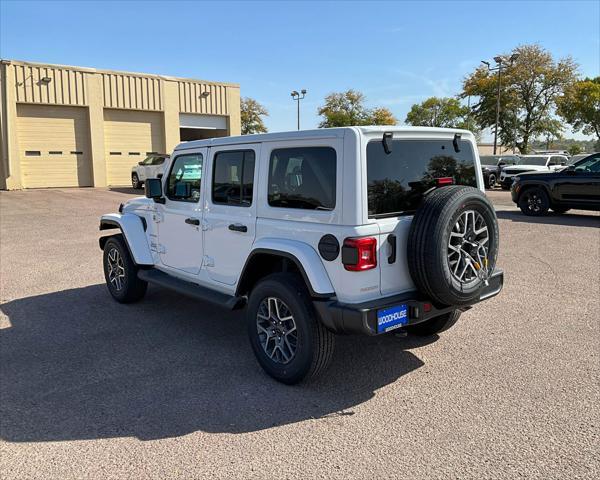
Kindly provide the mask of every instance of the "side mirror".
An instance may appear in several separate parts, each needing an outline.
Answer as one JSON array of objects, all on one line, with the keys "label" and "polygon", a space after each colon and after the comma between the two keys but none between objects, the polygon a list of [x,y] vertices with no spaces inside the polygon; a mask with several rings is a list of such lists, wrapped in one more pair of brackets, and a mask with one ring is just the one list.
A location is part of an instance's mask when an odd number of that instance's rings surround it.
[{"label": "side mirror", "polygon": [[567,164],[566,161],[562,161],[560,164],[561,166],[565,166]]},{"label": "side mirror", "polygon": [[145,196],[154,200],[158,202],[162,199],[162,183],[160,179],[154,178],[150,178],[145,181]]},{"label": "side mirror", "polygon": [[140,166],[143,166],[144,162],[142,161],[138,162],[139,167]]},{"label": "side mirror", "polygon": [[502,161],[497,164],[499,165],[497,166],[502,167],[506,165],[506,162]]}]

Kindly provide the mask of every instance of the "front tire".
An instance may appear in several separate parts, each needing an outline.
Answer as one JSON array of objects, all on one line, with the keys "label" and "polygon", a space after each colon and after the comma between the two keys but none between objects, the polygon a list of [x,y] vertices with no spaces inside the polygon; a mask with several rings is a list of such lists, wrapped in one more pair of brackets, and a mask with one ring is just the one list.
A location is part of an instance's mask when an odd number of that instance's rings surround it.
[{"label": "front tire", "polygon": [[490,174],[488,178],[488,189],[493,189],[496,183],[496,175],[494,174]]},{"label": "front tire", "polygon": [[547,214],[550,206],[549,198],[545,191],[539,187],[534,187],[525,190],[521,195],[518,202],[518,205],[522,212],[524,214],[528,216],[542,216]]},{"label": "front tire", "polygon": [[418,336],[429,336],[440,333],[452,327],[458,320],[461,314],[461,310],[454,310],[454,311],[435,317],[423,322],[405,327],[405,330],[411,334]]},{"label": "front tire", "polygon": [[290,385],[317,377],[326,369],[331,359],[334,347],[334,334],[327,330],[318,319],[305,285],[297,275],[286,273],[276,273],[266,277],[252,290],[248,303],[246,323],[250,342],[257,360],[266,373],[278,381]]},{"label": "front tire", "polygon": [[141,189],[142,187],[142,182],[140,181],[138,176],[137,173],[133,173],[132,176],[132,187],[135,189]]},{"label": "front tire", "polygon": [[551,207],[552,211],[557,214],[563,214],[570,210],[570,208],[560,207]]},{"label": "front tire", "polygon": [[144,297],[147,289],[147,282],[140,280],[137,275],[138,269],[131,256],[122,235],[115,235],[108,240],[104,247],[103,261],[105,280],[109,291],[112,297],[120,303],[131,303],[139,300]]}]

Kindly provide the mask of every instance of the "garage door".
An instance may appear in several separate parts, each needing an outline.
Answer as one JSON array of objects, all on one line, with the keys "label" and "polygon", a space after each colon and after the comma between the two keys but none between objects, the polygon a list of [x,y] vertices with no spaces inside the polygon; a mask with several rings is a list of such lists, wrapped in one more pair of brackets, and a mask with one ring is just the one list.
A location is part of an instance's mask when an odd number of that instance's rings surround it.
[{"label": "garage door", "polygon": [[17,105],[17,135],[23,188],[91,186],[93,182],[91,162],[89,126],[88,117],[86,108],[39,105]]},{"label": "garage door", "polygon": [[129,185],[131,181],[131,168],[146,157],[151,152],[164,153],[162,114],[157,112],[149,112],[114,110],[104,110],[105,146],[107,158],[107,181],[109,185]]}]

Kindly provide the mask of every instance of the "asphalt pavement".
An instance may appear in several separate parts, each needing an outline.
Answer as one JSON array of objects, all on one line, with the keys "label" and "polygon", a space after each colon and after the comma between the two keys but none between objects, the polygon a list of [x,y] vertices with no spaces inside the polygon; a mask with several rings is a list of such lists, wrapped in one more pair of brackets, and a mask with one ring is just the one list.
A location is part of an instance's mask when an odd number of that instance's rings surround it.
[{"label": "asphalt pavement", "polygon": [[503,293],[465,313],[451,331],[429,338],[339,336],[330,370],[314,384],[291,387],[276,383],[260,371],[247,341],[241,313],[232,314],[151,286],[143,302],[124,306],[111,300],[104,284],[98,240],[98,217],[133,195],[130,189],[52,189],[0,193],[0,474],[3,479],[143,479],[147,478],[222,479],[513,478],[600,478],[599,432],[600,422],[600,215],[578,211],[538,218],[524,217],[511,202],[508,191],[489,192],[498,212],[501,242],[498,263],[506,272]]}]

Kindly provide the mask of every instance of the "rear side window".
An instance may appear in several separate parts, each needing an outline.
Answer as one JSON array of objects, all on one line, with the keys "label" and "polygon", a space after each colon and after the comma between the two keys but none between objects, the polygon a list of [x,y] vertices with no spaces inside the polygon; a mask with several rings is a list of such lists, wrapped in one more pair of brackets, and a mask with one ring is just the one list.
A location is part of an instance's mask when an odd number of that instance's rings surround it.
[{"label": "rear side window", "polygon": [[255,153],[251,150],[241,150],[239,151],[219,152],[215,155],[213,163],[214,167],[212,197],[213,203],[240,206],[250,206],[252,203],[255,159]]},{"label": "rear side window", "polygon": [[420,204],[425,192],[436,186],[436,179],[452,177],[453,184],[477,187],[475,171],[474,153],[470,142],[463,140],[459,141],[460,152],[455,152],[452,140],[394,140],[391,154],[385,154],[382,141],[376,140],[369,142],[367,146],[367,179],[369,216],[373,218],[414,213]]},{"label": "rear side window", "polygon": [[268,204],[274,207],[293,208],[315,210],[334,210],[336,201],[336,151],[330,147],[299,147],[297,148],[277,149],[272,151],[270,161],[269,171]]}]

